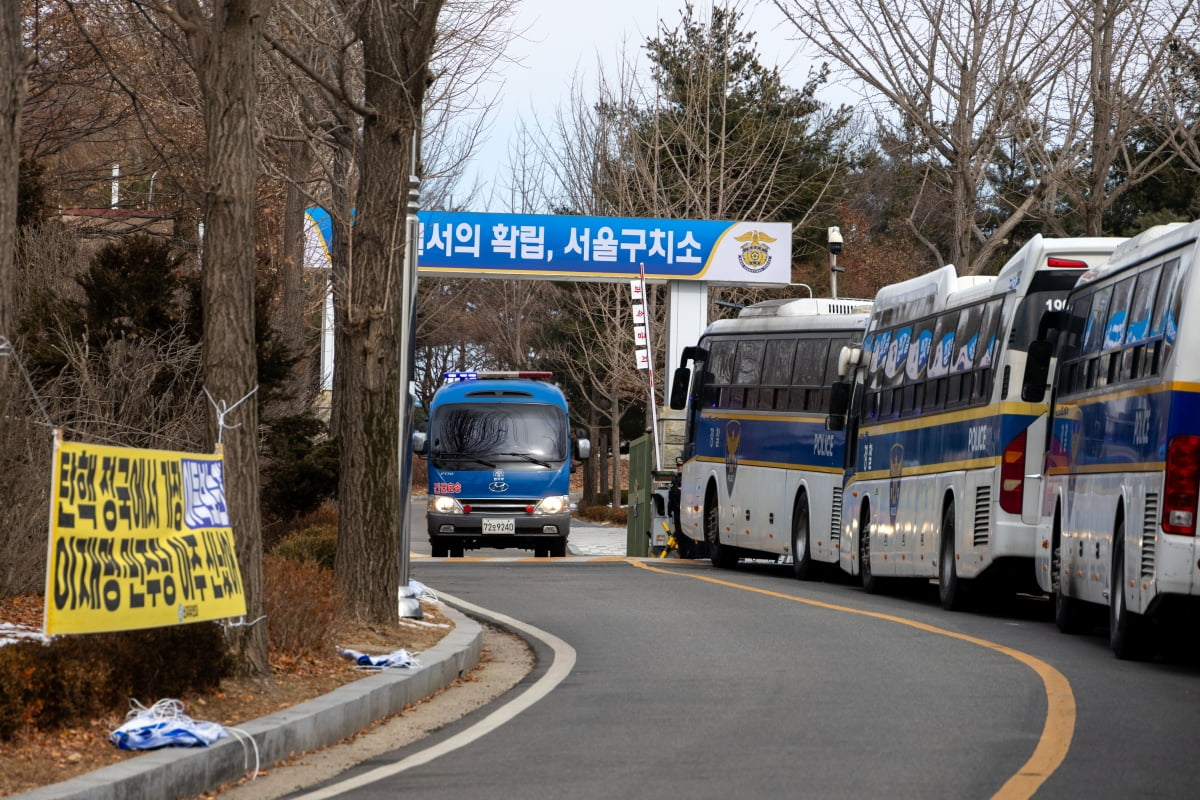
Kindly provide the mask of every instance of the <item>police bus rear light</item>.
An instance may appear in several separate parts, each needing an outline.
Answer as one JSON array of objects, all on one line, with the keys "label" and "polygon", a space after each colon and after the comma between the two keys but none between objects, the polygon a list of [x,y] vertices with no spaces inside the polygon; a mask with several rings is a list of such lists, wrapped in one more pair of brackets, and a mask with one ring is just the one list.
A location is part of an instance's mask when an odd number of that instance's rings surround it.
[{"label": "police bus rear light", "polygon": [[1087,269],[1089,265],[1085,262],[1080,260],[1057,257],[1049,257],[1047,261],[1047,267],[1053,268]]},{"label": "police bus rear light", "polygon": [[1026,432],[1023,431],[1006,446],[1002,456],[999,506],[1004,511],[1011,514],[1022,514],[1026,450],[1027,440]]},{"label": "police bus rear light", "polygon": [[1164,532],[1183,535],[1195,535],[1195,520],[1198,497],[1200,494],[1200,436],[1190,435],[1173,436],[1168,442],[1165,475],[1164,473],[1162,525]]}]

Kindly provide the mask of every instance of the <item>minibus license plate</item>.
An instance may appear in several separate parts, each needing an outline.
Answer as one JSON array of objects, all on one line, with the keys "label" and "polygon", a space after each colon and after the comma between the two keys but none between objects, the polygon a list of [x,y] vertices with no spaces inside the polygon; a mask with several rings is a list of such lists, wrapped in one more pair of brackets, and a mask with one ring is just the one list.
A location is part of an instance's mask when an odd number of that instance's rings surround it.
[{"label": "minibus license plate", "polygon": [[515,520],[511,518],[503,519],[492,519],[484,518],[482,521],[482,534],[511,534],[515,533]]}]

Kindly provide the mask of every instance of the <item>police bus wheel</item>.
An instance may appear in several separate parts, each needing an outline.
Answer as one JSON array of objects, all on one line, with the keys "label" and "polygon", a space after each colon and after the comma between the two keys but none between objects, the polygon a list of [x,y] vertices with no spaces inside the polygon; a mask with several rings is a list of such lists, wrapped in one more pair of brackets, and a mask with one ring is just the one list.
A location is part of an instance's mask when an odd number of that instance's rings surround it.
[{"label": "police bus wheel", "polygon": [[1132,612],[1128,607],[1125,595],[1124,560],[1124,548],[1123,544],[1124,526],[1122,521],[1114,534],[1115,551],[1114,560],[1110,581],[1109,613],[1110,645],[1114,655],[1121,659],[1140,659],[1145,657],[1148,643],[1147,620],[1142,615]]},{"label": "police bus wheel", "polygon": [[1083,631],[1085,613],[1081,606],[1081,601],[1070,597],[1065,593],[1061,536],[1061,521],[1060,512],[1056,512],[1052,539],[1051,572],[1051,583],[1055,624],[1061,632],[1070,634],[1079,633]]},{"label": "police bus wheel", "polygon": [[859,543],[859,569],[862,585],[865,591],[872,594],[877,593],[881,590],[881,581],[874,574],[871,568],[870,552],[871,546],[871,528],[869,508],[864,507],[860,526]]},{"label": "police bus wheel", "polygon": [[710,497],[706,503],[704,519],[705,537],[709,546],[710,559],[714,566],[725,569],[735,568],[739,559],[736,550],[732,546],[721,543],[719,537],[719,509],[715,497]]},{"label": "police bus wheel", "polygon": [[952,611],[962,610],[964,604],[964,584],[957,574],[957,564],[955,558],[955,534],[953,505],[947,505],[942,520],[939,572],[939,598],[944,609]]},{"label": "police bus wheel", "polygon": [[809,544],[809,515],[806,497],[802,495],[797,501],[793,515],[791,548],[792,552],[792,567],[794,578],[801,580],[807,580],[814,577],[814,571]]}]

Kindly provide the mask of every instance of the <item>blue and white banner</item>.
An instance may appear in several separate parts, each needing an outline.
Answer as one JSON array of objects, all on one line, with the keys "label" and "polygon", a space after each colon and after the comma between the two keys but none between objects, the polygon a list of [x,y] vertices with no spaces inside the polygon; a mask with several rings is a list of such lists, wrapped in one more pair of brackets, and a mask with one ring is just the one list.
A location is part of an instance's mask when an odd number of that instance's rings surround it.
[{"label": "blue and white banner", "polygon": [[[420,236],[418,267],[421,275],[598,280],[626,280],[639,275],[642,264],[647,280],[698,280],[719,283],[785,285],[791,281],[791,224],[779,223],[651,219],[430,211],[418,213]],[[328,214],[322,209],[309,209],[307,265],[324,267],[328,262],[332,232]]]}]

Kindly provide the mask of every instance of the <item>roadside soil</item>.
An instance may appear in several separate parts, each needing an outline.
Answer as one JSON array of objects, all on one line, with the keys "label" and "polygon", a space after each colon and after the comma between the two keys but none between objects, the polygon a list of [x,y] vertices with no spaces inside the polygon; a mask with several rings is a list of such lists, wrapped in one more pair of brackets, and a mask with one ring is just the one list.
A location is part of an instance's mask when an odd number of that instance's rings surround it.
[{"label": "roadside soil", "polygon": [[[314,754],[297,754],[285,765],[262,765],[258,779],[238,785],[223,787],[231,797],[276,798],[318,778],[308,777],[313,769],[327,769],[329,776],[373,755],[405,745],[483,705],[509,689],[532,669],[532,655],[519,637],[485,626],[481,664],[452,686],[345,742]],[[229,728],[301,703],[368,675],[330,648],[329,656],[301,661],[282,653],[271,652],[272,681],[268,686],[257,680],[227,678],[215,692],[181,697],[186,714],[196,720],[215,721]],[[107,735],[124,721],[127,709],[113,709],[111,714],[97,719],[80,720],[78,726],[52,731],[29,730],[0,745],[0,797],[6,797],[70,778],[147,752],[118,750]],[[439,609],[440,604],[422,601],[422,620],[404,620],[388,631],[361,625],[346,625],[336,645],[370,654],[386,654],[402,647],[418,657],[452,630],[453,624]],[[0,599],[0,622],[32,631],[41,631],[42,598],[36,597]],[[161,698],[137,698],[146,706]],[[277,782],[289,787],[271,794]],[[289,772],[300,777],[287,779]]]},{"label": "roadside soil", "polygon": [[488,704],[513,687],[533,669],[535,659],[524,641],[509,633],[484,624],[483,649],[481,664],[461,681],[353,738],[321,750],[301,755],[260,774],[254,780],[248,778],[202,797],[219,797],[223,800],[274,800],[334,776],[362,762],[421,740],[430,734]]}]

